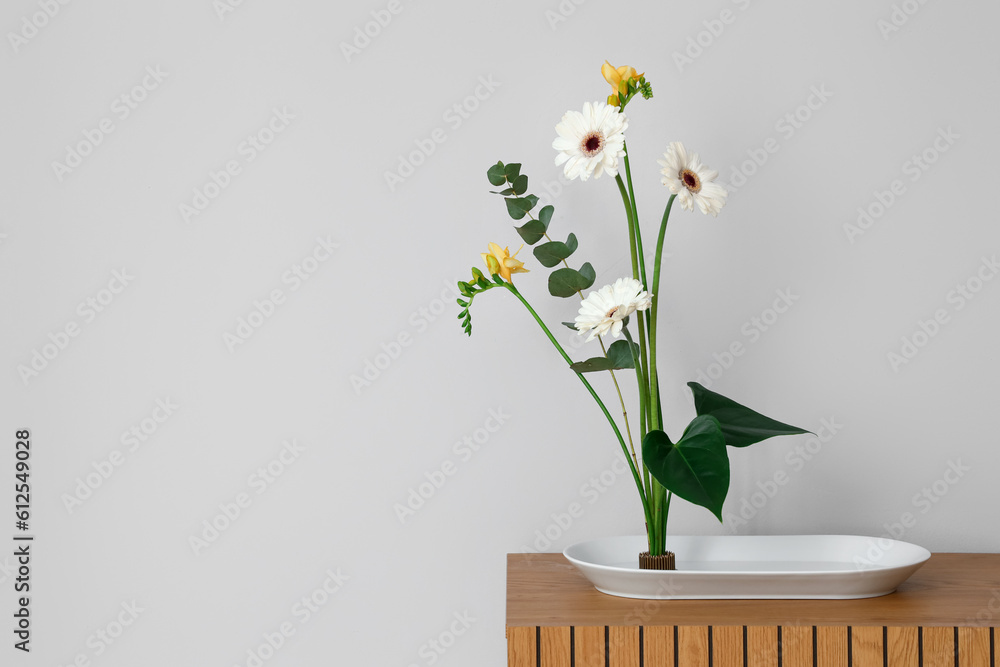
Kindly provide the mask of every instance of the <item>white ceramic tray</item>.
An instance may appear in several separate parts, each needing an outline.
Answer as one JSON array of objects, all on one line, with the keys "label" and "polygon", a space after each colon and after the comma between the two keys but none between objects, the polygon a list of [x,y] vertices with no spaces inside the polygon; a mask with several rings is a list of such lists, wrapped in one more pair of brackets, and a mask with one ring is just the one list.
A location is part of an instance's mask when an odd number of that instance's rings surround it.
[{"label": "white ceramic tray", "polygon": [[930,552],[922,547],[884,538],[832,535],[798,535],[794,536],[668,536],[667,548],[676,554],[676,571],[638,570],[638,553],[647,549],[646,536],[611,537],[574,544],[563,553],[599,591],[615,596],[646,599],[849,599],[881,596],[892,592],[930,558]]}]

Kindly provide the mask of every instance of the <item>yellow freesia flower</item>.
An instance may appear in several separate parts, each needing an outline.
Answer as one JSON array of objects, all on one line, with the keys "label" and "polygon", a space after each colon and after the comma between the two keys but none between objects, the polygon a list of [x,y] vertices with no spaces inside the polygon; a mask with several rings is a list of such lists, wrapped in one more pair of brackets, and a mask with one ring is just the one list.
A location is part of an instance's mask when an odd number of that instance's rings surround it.
[{"label": "yellow freesia flower", "polygon": [[602,67],[602,74],[606,80],[612,87],[614,91],[608,98],[608,105],[618,106],[619,102],[618,94],[627,95],[628,89],[628,82],[631,80],[636,82],[645,75],[643,73],[639,73],[632,67],[628,66],[614,67],[606,60]]},{"label": "yellow freesia flower", "polygon": [[525,273],[530,271],[523,268],[523,262],[516,259],[517,252],[510,256],[509,248],[501,248],[498,244],[490,242],[489,245],[489,253],[481,253],[483,260],[486,264],[491,275],[500,275],[502,279],[511,282],[511,275],[517,273]]}]

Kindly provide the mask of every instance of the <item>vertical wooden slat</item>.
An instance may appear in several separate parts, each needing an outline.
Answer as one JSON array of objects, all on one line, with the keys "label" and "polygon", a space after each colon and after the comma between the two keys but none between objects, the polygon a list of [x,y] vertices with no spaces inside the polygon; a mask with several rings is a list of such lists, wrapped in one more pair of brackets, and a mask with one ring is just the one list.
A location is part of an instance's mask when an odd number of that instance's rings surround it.
[{"label": "vertical wooden slat", "polygon": [[817,667],[848,667],[847,652],[847,628],[843,626],[821,626],[817,628],[816,639]]},{"label": "vertical wooden slat", "polygon": [[922,667],[954,667],[954,627],[923,627],[923,660]]},{"label": "vertical wooden slat", "polygon": [[887,632],[887,647],[888,667],[919,667],[918,636],[918,631],[916,627],[888,627]]},{"label": "vertical wooden slat", "polygon": [[990,629],[985,627],[961,627],[959,631],[959,667],[990,667]]},{"label": "vertical wooden slat", "polygon": [[647,626],[643,628],[644,662],[645,667],[672,667],[674,663],[674,626]]},{"label": "vertical wooden slat", "polygon": [[508,656],[508,667],[536,667],[536,627],[507,627]]},{"label": "vertical wooden slat", "polygon": [[747,626],[747,667],[776,667],[778,663],[778,647],[777,626]]},{"label": "vertical wooden slat", "polygon": [[576,626],[575,631],[575,667],[605,667],[605,626]]},{"label": "vertical wooden slat", "polygon": [[713,636],[713,667],[743,667],[743,626],[716,626],[712,628]]},{"label": "vertical wooden slat", "polygon": [[813,641],[812,636],[813,630],[811,626],[783,626],[781,639],[782,657],[782,667],[813,667]]},{"label": "vertical wooden slat", "polygon": [[609,630],[609,667],[639,667],[639,628],[635,626],[622,627],[613,625]]},{"label": "vertical wooden slat", "polygon": [[883,648],[883,630],[881,626],[854,626],[852,630],[852,660],[851,667],[883,667],[884,663]]},{"label": "vertical wooden slat", "polygon": [[679,660],[678,667],[707,667],[709,662],[708,639],[708,626],[680,626],[678,630]]},{"label": "vertical wooden slat", "polygon": [[566,626],[560,627],[541,627],[541,663],[538,667],[570,667],[571,663],[570,656],[570,628]]}]

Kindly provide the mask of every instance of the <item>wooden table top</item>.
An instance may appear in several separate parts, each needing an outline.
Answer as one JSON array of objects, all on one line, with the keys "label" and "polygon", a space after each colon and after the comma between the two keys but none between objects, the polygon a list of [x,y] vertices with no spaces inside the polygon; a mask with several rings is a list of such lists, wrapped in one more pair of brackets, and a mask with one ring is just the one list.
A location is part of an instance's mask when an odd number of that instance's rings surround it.
[{"label": "wooden table top", "polygon": [[674,626],[778,625],[861,626],[1000,626],[1000,554],[934,553],[929,561],[892,594],[876,598],[848,600],[643,600],[615,597],[601,593],[561,554],[507,554],[507,626]]}]

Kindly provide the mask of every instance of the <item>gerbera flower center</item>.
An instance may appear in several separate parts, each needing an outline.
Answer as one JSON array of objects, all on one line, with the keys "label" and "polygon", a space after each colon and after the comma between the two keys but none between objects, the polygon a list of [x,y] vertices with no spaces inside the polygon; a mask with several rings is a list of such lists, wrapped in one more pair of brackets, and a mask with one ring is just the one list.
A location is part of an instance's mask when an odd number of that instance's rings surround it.
[{"label": "gerbera flower center", "polygon": [[686,188],[694,193],[698,193],[701,189],[701,183],[700,179],[696,173],[689,169],[685,169],[680,172],[680,177]]},{"label": "gerbera flower center", "polygon": [[607,318],[613,318],[614,316],[618,311],[621,307],[620,305],[617,305],[613,307],[608,311],[607,312],[605,316]]},{"label": "gerbera flower center", "polygon": [[586,157],[593,157],[603,150],[605,143],[605,139],[602,133],[596,131],[592,131],[585,136],[581,143],[581,150]]}]

